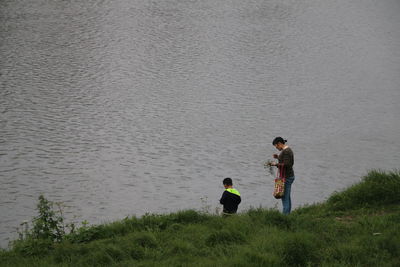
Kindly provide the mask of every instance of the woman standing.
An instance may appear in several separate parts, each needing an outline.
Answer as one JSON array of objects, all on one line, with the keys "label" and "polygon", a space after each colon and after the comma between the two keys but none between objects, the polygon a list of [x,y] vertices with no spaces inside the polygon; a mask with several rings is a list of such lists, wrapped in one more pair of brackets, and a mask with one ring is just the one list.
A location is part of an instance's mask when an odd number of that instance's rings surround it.
[{"label": "woman standing", "polygon": [[277,150],[281,151],[279,155],[275,154],[272,156],[278,160],[278,162],[272,162],[270,166],[277,166],[279,170],[279,177],[285,177],[285,182],[284,195],[282,199],[283,210],[283,214],[289,214],[291,211],[291,199],[290,195],[291,191],[291,186],[295,178],[293,169],[294,161],[294,156],[293,152],[290,147],[286,145],[287,140],[285,140],[281,137],[276,137],[272,143]]}]

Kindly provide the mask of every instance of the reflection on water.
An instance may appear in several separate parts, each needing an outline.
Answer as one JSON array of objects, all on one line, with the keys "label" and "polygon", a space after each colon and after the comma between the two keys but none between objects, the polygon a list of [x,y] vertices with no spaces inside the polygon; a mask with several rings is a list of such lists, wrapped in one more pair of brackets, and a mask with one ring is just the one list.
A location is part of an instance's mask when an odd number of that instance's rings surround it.
[{"label": "reflection on water", "polygon": [[293,186],[294,206],[323,200],[332,192],[355,182],[370,168],[392,169],[398,167],[400,146],[397,141],[400,92],[399,16],[400,6],[397,1],[353,1],[335,0],[328,3],[303,3],[296,1],[216,1],[81,1],[11,0],[0,2],[0,243],[4,247],[20,222],[31,219],[38,196],[42,193],[51,200],[64,202],[69,220],[98,223],[146,212],[160,213],[190,208],[216,207],[223,188],[220,181],[229,175],[243,195],[242,211],[251,206],[273,207],[277,201],[272,196],[272,177],[263,169],[263,164],[275,151],[270,142],[277,134],[287,138],[296,155],[296,181]]}]

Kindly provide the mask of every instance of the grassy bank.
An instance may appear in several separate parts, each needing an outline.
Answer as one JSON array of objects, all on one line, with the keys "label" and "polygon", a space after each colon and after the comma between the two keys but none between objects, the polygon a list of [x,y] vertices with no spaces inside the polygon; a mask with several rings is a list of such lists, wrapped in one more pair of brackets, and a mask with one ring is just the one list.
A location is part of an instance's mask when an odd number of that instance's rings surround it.
[{"label": "grassy bank", "polygon": [[190,210],[164,215],[149,215],[138,218],[129,218],[109,224],[80,228],[72,234],[65,235],[59,243],[41,238],[27,238],[16,242],[10,251],[0,251],[0,266],[400,266],[400,173],[372,171],[359,183],[341,192],[333,194],[326,202],[297,209],[289,216],[284,216],[275,210],[254,209],[230,218],[223,218]]}]

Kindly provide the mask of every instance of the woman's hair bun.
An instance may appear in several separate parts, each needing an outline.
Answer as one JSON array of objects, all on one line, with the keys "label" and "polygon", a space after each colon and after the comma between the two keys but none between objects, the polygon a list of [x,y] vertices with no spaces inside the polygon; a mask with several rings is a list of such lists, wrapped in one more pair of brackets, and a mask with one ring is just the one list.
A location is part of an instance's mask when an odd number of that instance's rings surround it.
[{"label": "woman's hair bun", "polygon": [[288,141],[286,140],[281,137],[277,137],[273,140],[272,144],[275,145],[275,144],[280,143],[284,144]]}]

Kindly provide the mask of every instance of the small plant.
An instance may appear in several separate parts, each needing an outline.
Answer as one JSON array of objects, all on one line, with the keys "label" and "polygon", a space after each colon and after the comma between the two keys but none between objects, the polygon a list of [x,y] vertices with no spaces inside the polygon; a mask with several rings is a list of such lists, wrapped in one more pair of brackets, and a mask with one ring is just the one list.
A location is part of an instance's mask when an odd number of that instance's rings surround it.
[{"label": "small plant", "polygon": [[49,239],[53,241],[58,241],[58,242],[62,240],[65,233],[64,219],[62,215],[58,215],[53,209],[53,202],[49,201],[41,194],[39,197],[39,202],[37,208],[39,215],[33,219],[33,228],[31,233],[33,238],[40,239]]},{"label": "small plant", "polygon": [[270,175],[274,175],[274,169],[272,163],[275,161],[271,160],[268,160],[268,161],[264,163],[264,167],[266,170],[267,168]]},{"label": "small plant", "polygon": [[211,206],[208,202],[208,197],[206,196],[200,198],[202,206],[201,204],[201,213],[206,214],[211,214]]},{"label": "small plant", "polygon": [[20,224],[20,227],[17,227],[17,232],[19,236],[19,239],[22,240],[27,236],[29,235],[29,225],[28,221],[25,221]]},{"label": "small plant", "polygon": [[[48,200],[42,195],[40,195],[38,205],[37,203],[38,216],[34,217],[32,221],[32,229],[29,229],[29,223],[26,221],[20,224],[20,228],[17,229],[19,236],[19,240],[24,240],[28,239],[37,240],[48,240],[52,242],[60,242],[66,234],[66,228],[70,228],[70,231],[73,232],[76,226],[73,223],[64,225],[64,219],[60,203],[54,203]],[[53,208],[55,204],[57,205],[58,209],[56,212]]]}]

